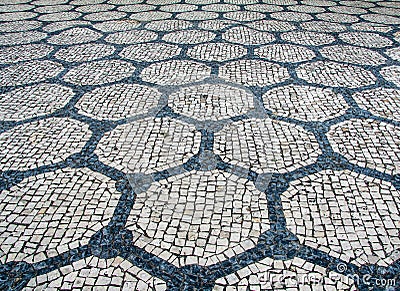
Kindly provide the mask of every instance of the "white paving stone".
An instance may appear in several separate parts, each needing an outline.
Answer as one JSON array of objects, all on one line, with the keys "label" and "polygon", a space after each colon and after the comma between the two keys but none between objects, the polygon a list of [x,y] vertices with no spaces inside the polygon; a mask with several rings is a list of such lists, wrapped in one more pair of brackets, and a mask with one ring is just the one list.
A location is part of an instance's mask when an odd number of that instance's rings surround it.
[{"label": "white paving stone", "polygon": [[40,261],[40,257],[49,258],[62,253],[64,248],[71,249],[88,243],[91,236],[110,221],[121,194],[115,190],[115,182],[104,176],[85,168],[81,169],[68,168],[27,178],[9,190],[2,192],[0,202],[2,224],[0,230],[1,250],[8,255],[0,257],[1,262],[7,262],[15,260],[22,260],[33,263]]},{"label": "white paving stone", "polygon": [[398,206],[400,199],[400,193],[389,183],[351,172],[347,171],[324,171],[301,179],[291,183],[287,191],[281,195],[288,229],[298,236],[301,243],[319,248],[327,248],[330,255],[358,265],[370,264],[387,265],[392,263],[394,259],[389,257],[393,251],[400,249],[400,239],[397,232],[400,224],[400,212]]},{"label": "white paving stone", "polygon": [[[208,172],[191,172],[155,183],[145,192],[139,194],[128,221],[127,227],[136,234],[135,245],[144,248],[150,252],[162,252],[166,260],[178,267],[190,264],[192,262],[204,266],[210,265],[231,256],[236,252],[243,252],[247,249],[254,247],[260,234],[269,229],[267,202],[264,195],[245,179],[215,170]],[[232,190],[227,192],[227,188]]]},{"label": "white paving stone", "polygon": [[143,85],[131,84],[118,84],[109,86],[97,88],[92,91],[85,94],[80,98],[75,107],[78,108],[80,113],[99,119],[106,119],[115,120],[132,117],[139,114],[147,113],[149,109],[157,106],[161,93],[154,89]]},{"label": "white paving stone", "polygon": [[240,60],[231,62],[219,68],[219,77],[228,81],[248,86],[257,86],[261,87],[265,86],[279,83],[284,81],[289,78],[289,74],[286,68],[279,65],[264,61],[254,60]]},{"label": "white paving stone", "polygon": [[344,155],[351,162],[362,167],[367,167],[388,173],[399,173],[400,157],[400,143],[399,145],[400,130],[396,127],[392,125],[368,119],[364,120],[352,119],[331,127],[328,134],[328,138],[334,150]]},{"label": "white paving stone", "polygon": [[5,132],[0,135],[1,155],[1,170],[26,170],[62,161],[69,156],[80,151],[91,136],[91,132],[89,130],[89,126],[75,120],[67,118],[49,118],[42,120],[33,122],[17,126]]},{"label": "white paving stone", "polygon": [[104,163],[128,173],[135,172],[152,172],[162,170],[185,163],[192,156],[198,152],[201,137],[199,132],[196,132],[194,126],[185,124],[168,118],[160,119],[147,118],[140,121],[130,123],[123,125],[117,126],[113,131],[106,133],[100,142],[95,152]]},{"label": "white paving stone", "polygon": [[219,120],[241,115],[246,113],[252,109],[254,109],[253,100],[253,95],[247,91],[243,89],[224,84],[203,84],[201,85],[197,85],[185,87],[169,96],[168,104],[174,111],[199,120]]},{"label": "white paving stone", "polygon": [[215,133],[214,142],[214,150],[224,161],[260,172],[287,172],[314,162],[321,153],[318,143],[312,134],[306,131],[299,126],[284,122],[280,122],[269,119],[262,120],[252,119],[236,122],[227,125],[220,131]]},{"label": "white paving stone", "polygon": [[192,61],[187,61],[173,60],[171,61],[167,61],[150,65],[142,71],[141,76],[142,80],[147,82],[154,83],[160,85],[180,85],[197,81],[201,81],[210,76],[211,70],[208,66]]},{"label": "white paving stone", "polygon": [[120,257],[109,259],[101,259],[91,256],[85,259],[82,259],[74,263],[74,268],[63,267],[59,270],[52,271],[46,275],[39,276],[30,280],[26,289],[27,291],[40,290],[80,289],[83,290],[129,290],[152,291],[153,290],[162,291],[166,290],[166,283],[135,266]]},{"label": "white paving stone", "polygon": [[287,86],[275,88],[266,92],[263,96],[263,101],[266,109],[270,110],[274,114],[281,116],[293,118],[306,121],[324,121],[341,115],[345,113],[348,107],[342,95],[336,93],[329,89],[325,89],[309,86],[289,85]]},{"label": "white paving stone", "polygon": [[283,261],[275,261],[270,258],[266,258],[241,269],[234,273],[221,278],[217,279],[213,291],[225,291],[254,290],[309,290],[313,291],[322,290],[330,290],[353,291],[357,290],[353,280],[349,279],[345,276],[310,263],[299,258]]},{"label": "white paving stone", "polygon": [[73,89],[64,86],[53,84],[39,84],[25,87],[22,87],[0,95],[0,115],[2,120],[11,120],[16,121],[35,117],[51,113],[65,106],[70,99],[74,96]]}]

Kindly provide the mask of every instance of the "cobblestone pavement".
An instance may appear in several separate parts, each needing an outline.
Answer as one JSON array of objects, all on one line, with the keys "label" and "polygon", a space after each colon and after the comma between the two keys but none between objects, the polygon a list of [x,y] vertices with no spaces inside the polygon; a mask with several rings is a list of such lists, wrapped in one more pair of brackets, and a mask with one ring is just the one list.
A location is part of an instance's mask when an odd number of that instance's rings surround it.
[{"label": "cobblestone pavement", "polygon": [[351,1],[313,0],[0,0],[0,290],[388,290],[400,290],[400,1],[378,0]]}]

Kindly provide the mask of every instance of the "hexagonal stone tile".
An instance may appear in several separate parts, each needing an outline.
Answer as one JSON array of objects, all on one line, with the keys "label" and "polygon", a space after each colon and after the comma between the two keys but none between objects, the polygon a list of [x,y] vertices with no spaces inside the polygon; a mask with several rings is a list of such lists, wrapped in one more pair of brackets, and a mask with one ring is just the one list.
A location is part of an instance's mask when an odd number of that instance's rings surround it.
[{"label": "hexagonal stone tile", "polygon": [[13,86],[26,84],[43,81],[52,78],[56,76],[64,69],[62,65],[51,61],[46,60],[42,61],[37,60],[20,63],[13,65],[0,69],[0,86]]},{"label": "hexagonal stone tile", "polygon": [[356,93],[352,95],[353,99],[357,102],[360,107],[367,110],[373,114],[384,118],[388,118],[400,122],[400,90],[395,89],[381,88],[377,88],[375,89],[367,90]]},{"label": "hexagonal stone tile", "polygon": [[2,5],[0,8],[0,12],[15,12],[31,10],[33,8],[35,8],[35,6],[28,4],[15,4],[11,5]]},{"label": "hexagonal stone tile", "polygon": [[295,12],[308,13],[320,13],[325,12],[325,9],[322,7],[317,6],[301,5],[294,5],[292,6],[288,6],[288,10],[295,11]]},{"label": "hexagonal stone tile", "polygon": [[282,261],[266,258],[249,265],[233,273],[218,279],[212,291],[228,291],[251,290],[306,290],[315,291],[324,289],[325,290],[357,291],[354,281],[341,274],[334,272],[314,264],[307,262],[302,259],[298,258]]},{"label": "hexagonal stone tile", "polygon": [[125,18],[127,14],[123,12],[117,11],[104,11],[100,12],[97,12],[88,14],[83,17],[83,19],[95,22],[99,22],[113,20],[117,20],[123,18]]},{"label": "hexagonal stone tile", "polygon": [[331,13],[327,12],[325,13],[317,14],[316,17],[321,20],[332,22],[343,23],[355,23],[359,21],[359,19],[357,16],[341,13]]},{"label": "hexagonal stone tile", "polygon": [[143,44],[138,44],[125,47],[119,54],[122,57],[126,59],[133,60],[141,62],[150,62],[162,60],[171,58],[180,54],[181,50],[178,46],[169,44],[161,43],[147,43]]},{"label": "hexagonal stone tile", "polygon": [[246,22],[264,19],[265,18],[265,14],[259,12],[251,11],[236,11],[232,12],[224,13],[223,16],[224,18],[228,19],[242,22]]},{"label": "hexagonal stone tile", "polygon": [[232,4],[241,5],[252,4],[257,3],[257,0],[225,0],[224,2]]},{"label": "hexagonal stone tile", "polygon": [[366,1],[351,0],[346,0],[344,1],[340,1],[340,4],[352,7],[357,7],[368,8],[376,6],[374,4],[374,3]]},{"label": "hexagonal stone tile", "polygon": [[137,28],[140,24],[140,22],[132,20],[128,20],[124,19],[126,20],[115,20],[100,22],[93,24],[93,27],[104,32],[109,32],[126,31],[131,30]]},{"label": "hexagonal stone tile", "polygon": [[332,46],[327,46],[320,49],[320,53],[325,58],[340,62],[345,62],[354,64],[375,66],[386,63],[386,58],[377,52],[369,49],[347,45],[334,45]]},{"label": "hexagonal stone tile", "polygon": [[269,119],[262,120],[252,119],[232,123],[227,125],[220,131],[215,133],[214,142],[214,151],[226,162],[248,168],[258,172],[280,172],[284,173],[315,162],[321,151],[318,144],[313,135],[302,128],[302,127],[284,122],[280,122]]},{"label": "hexagonal stone tile", "polygon": [[91,13],[96,12],[107,11],[111,10],[115,7],[114,5],[106,4],[89,4],[91,5],[80,6],[76,8],[76,12],[77,11],[85,13]]},{"label": "hexagonal stone tile", "polygon": [[172,14],[167,12],[159,11],[146,11],[148,12],[143,12],[135,13],[130,16],[130,20],[131,19],[143,22],[148,22],[152,21],[168,19],[172,17]]},{"label": "hexagonal stone tile", "polygon": [[[41,13],[51,13],[67,11],[71,10],[75,7],[74,6],[65,4],[59,4],[57,5],[43,6],[39,6],[33,10],[36,12]],[[79,11],[79,9],[75,9],[78,11]]]},{"label": "hexagonal stone tile", "polygon": [[243,44],[248,45],[256,45],[269,43],[275,40],[275,38],[272,34],[267,32],[259,31],[247,27],[241,26],[231,28],[226,31],[222,34],[222,38],[227,41],[235,43]]},{"label": "hexagonal stone tile", "polygon": [[43,32],[35,31],[24,31],[20,32],[15,32],[5,33],[0,35],[0,45],[9,45],[26,44],[39,41],[47,37],[47,34]]},{"label": "hexagonal stone tile", "polygon": [[56,35],[54,35],[48,39],[48,42],[52,44],[63,45],[67,45],[85,43],[97,40],[101,37],[101,34],[92,30],[88,28],[75,27],[64,31]]},{"label": "hexagonal stone tile", "polygon": [[260,12],[273,12],[282,11],[283,9],[282,7],[277,5],[263,4],[249,4],[251,5],[246,5],[244,6],[245,10]]},{"label": "hexagonal stone tile", "polygon": [[[175,4],[181,2],[178,0],[147,0],[146,3],[154,5],[166,5]],[[190,3],[189,1],[188,3]]]},{"label": "hexagonal stone tile", "polygon": [[117,44],[132,44],[149,42],[154,40],[157,38],[157,34],[155,32],[143,30],[133,30],[129,31],[125,31],[113,33],[108,35],[105,39],[107,42]]},{"label": "hexagonal stone tile", "polygon": [[74,96],[72,89],[60,85],[52,84],[39,84],[31,86],[19,88],[3,94],[0,94],[0,112],[1,120],[10,120],[17,121],[51,113],[65,106],[69,100]]},{"label": "hexagonal stone tile", "polygon": [[95,151],[101,161],[125,172],[144,172],[148,173],[163,170],[184,163],[198,151],[200,144],[201,137],[200,133],[196,131],[194,126],[185,124],[169,118],[161,119],[146,118],[135,122],[117,126],[113,131],[106,133],[99,143]]},{"label": "hexagonal stone tile", "polygon": [[190,12],[186,12],[180,13],[176,16],[178,20],[179,19],[194,21],[200,21],[218,18],[218,14],[214,12],[204,11],[192,11]]},{"label": "hexagonal stone tile", "polygon": [[391,40],[376,33],[364,32],[345,32],[347,33],[343,33],[339,34],[339,38],[343,40],[343,41],[347,43],[364,47],[373,48],[381,48],[393,45]]},{"label": "hexagonal stone tile", "polygon": [[136,115],[146,113],[151,108],[157,106],[161,93],[155,89],[143,85],[131,84],[117,84],[109,86],[97,88],[92,91],[85,94],[80,98],[75,107],[78,108],[80,113],[99,119],[108,119],[115,120],[132,117]]},{"label": "hexagonal stone tile", "polygon": [[386,55],[387,55],[394,60],[400,62],[400,48],[398,47],[390,49],[389,49],[385,51]]},{"label": "hexagonal stone tile", "polygon": [[365,20],[377,23],[390,24],[395,25],[399,25],[400,23],[400,17],[388,16],[389,15],[371,14],[367,14],[365,15],[361,15],[360,17]]},{"label": "hexagonal stone tile", "polygon": [[182,30],[180,31],[172,32],[167,34],[162,37],[163,40],[167,42],[179,44],[197,44],[201,43],[208,42],[214,39],[216,35],[214,33],[206,31],[198,30]]},{"label": "hexagonal stone tile", "polygon": [[337,6],[332,6],[334,7],[329,7],[328,9],[333,12],[339,13],[350,14],[356,14],[356,15],[360,14],[364,14],[368,13],[368,11],[362,8],[356,7]]},{"label": "hexagonal stone tile", "polygon": [[308,86],[290,85],[282,87],[278,87],[268,91],[263,96],[263,101],[266,109],[271,110],[274,114],[306,121],[325,121],[341,115],[345,113],[348,107],[342,95],[335,93],[330,89],[326,89]]},{"label": "hexagonal stone tile", "polygon": [[259,20],[261,21],[256,21],[248,23],[246,23],[247,26],[258,30],[269,32],[280,32],[289,31],[295,29],[295,26],[289,23],[289,22],[273,20]]},{"label": "hexagonal stone tile", "polygon": [[44,44],[29,44],[25,45],[8,47],[4,47],[0,49],[0,63],[12,63],[31,60],[38,59],[42,58],[48,55],[53,49],[52,47]]},{"label": "hexagonal stone tile", "polygon": [[134,5],[129,5],[119,6],[118,9],[119,11],[130,12],[141,12],[155,10],[156,6],[152,5],[144,4],[132,4]]},{"label": "hexagonal stone tile", "polygon": [[144,81],[161,85],[179,85],[203,80],[211,75],[211,70],[208,66],[196,62],[190,61],[171,60],[154,64],[147,67],[142,71],[141,76],[142,80]]},{"label": "hexagonal stone tile", "polygon": [[78,62],[91,61],[111,55],[114,53],[115,49],[113,46],[102,44],[92,43],[87,44],[77,45],[60,48],[54,56],[58,59],[63,60],[69,62]]},{"label": "hexagonal stone tile", "polygon": [[368,119],[364,120],[352,119],[332,126],[328,134],[328,138],[334,151],[338,152],[345,156],[350,162],[362,167],[366,167],[390,174],[399,173],[400,169],[400,145],[399,141],[400,135],[400,130],[396,127],[392,125]]},{"label": "hexagonal stone tile", "polygon": [[197,9],[197,7],[196,5],[186,4],[171,4],[169,5],[161,6],[160,9],[161,11],[172,12],[187,12],[192,11]]},{"label": "hexagonal stone tile", "polygon": [[371,72],[356,66],[327,61],[316,61],[318,62],[308,63],[299,66],[296,70],[298,77],[312,83],[321,84],[334,87],[344,87],[355,88],[375,84],[376,78]]},{"label": "hexagonal stone tile", "polygon": [[118,81],[131,76],[134,73],[135,69],[134,65],[125,61],[115,60],[104,60],[102,61],[96,61],[82,64],[71,69],[63,76],[64,80],[71,83],[79,85],[86,85],[103,84]]},{"label": "hexagonal stone tile", "polygon": [[[3,5],[7,5],[22,4],[29,2],[31,1],[27,0],[0,0],[0,4]],[[34,0],[33,2],[35,2]]]},{"label": "hexagonal stone tile", "polygon": [[288,44],[274,44],[270,45],[262,46],[255,49],[254,53],[260,57],[272,61],[285,62],[292,63],[301,62],[313,59],[315,57],[315,53],[311,50],[304,47]]},{"label": "hexagonal stone tile", "polygon": [[290,5],[294,5],[299,4],[294,0],[263,0],[262,2],[267,4],[276,5],[280,5],[285,6]]},{"label": "hexagonal stone tile", "polygon": [[211,4],[203,6],[202,9],[207,11],[220,12],[224,12],[235,11],[240,10],[240,6],[239,6],[232,4],[223,3],[219,3],[217,4]]},{"label": "hexagonal stone tile", "polygon": [[385,79],[390,82],[393,82],[395,85],[400,87],[400,66],[393,65],[393,66],[381,68],[380,73],[383,77]]},{"label": "hexagonal stone tile", "polygon": [[346,30],[346,26],[336,23],[321,21],[308,21],[310,22],[305,22],[300,24],[300,25],[303,29],[311,31],[324,32],[330,33],[335,32],[341,32]]},{"label": "hexagonal stone tile", "polygon": [[[400,4],[396,2],[386,1],[385,2],[381,2],[378,4],[385,7],[389,7],[400,8]],[[373,7],[372,5],[371,7]]]},{"label": "hexagonal stone tile", "polygon": [[335,1],[321,0],[303,0],[302,3],[303,4],[313,6],[317,6],[326,7],[338,5],[337,4]]},{"label": "hexagonal stone tile", "polygon": [[[64,4],[69,1],[67,0],[35,0],[30,3],[39,6],[55,5]],[[13,1],[15,0],[11,0]],[[72,2],[74,2],[73,0]]]},{"label": "hexagonal stone tile", "polygon": [[254,109],[253,98],[253,94],[244,89],[224,84],[203,84],[201,85],[194,85],[183,88],[169,96],[168,104],[174,111],[199,120],[219,120],[241,115],[253,109]]},{"label": "hexagonal stone tile", "polygon": [[70,290],[74,289],[89,290],[105,290],[109,289],[149,291],[153,290],[162,291],[166,290],[166,283],[135,266],[130,262],[119,257],[108,259],[101,259],[91,256],[73,263],[73,265],[64,266],[47,274],[36,277],[30,280],[25,290],[29,291],[38,290]]},{"label": "hexagonal stone tile", "polygon": [[41,26],[41,22],[33,20],[22,20],[20,21],[6,22],[0,23],[0,32],[14,32],[27,31],[35,29],[40,27]]},{"label": "hexagonal stone tile", "polygon": [[265,61],[255,60],[240,60],[231,62],[219,68],[219,77],[226,80],[231,82],[249,86],[260,86],[260,87],[274,84],[282,82],[286,80],[290,77],[287,69],[277,64],[270,63]]},{"label": "hexagonal stone tile", "polygon": [[164,20],[151,22],[145,25],[145,28],[150,30],[161,31],[176,31],[183,30],[189,28],[190,28],[194,25],[191,22],[183,20],[177,20],[173,19],[175,20]]},{"label": "hexagonal stone tile", "polygon": [[204,44],[200,44],[188,49],[187,55],[192,58],[205,61],[218,62],[230,60],[242,57],[247,53],[247,49],[245,47],[238,45],[226,43],[206,43]]},{"label": "hexagonal stone tile", "polygon": [[298,12],[273,12],[275,13],[271,13],[271,17],[278,20],[287,21],[292,21],[299,22],[312,20],[313,18],[310,14]]},{"label": "hexagonal stone tile", "polygon": [[42,15],[38,17],[38,20],[42,21],[51,22],[58,21],[62,21],[71,20],[79,18],[82,14],[82,13],[70,11],[66,12],[62,12],[50,13]]},{"label": "hexagonal stone tile", "polygon": [[[52,33],[56,32],[70,28],[76,27],[77,26],[90,25],[90,22],[81,20],[72,20],[70,21],[64,21],[56,22],[52,22],[43,27],[43,30],[49,33]],[[54,39],[58,42],[61,42],[59,38],[58,37]],[[90,39],[87,41],[91,41]]]},{"label": "hexagonal stone tile", "polygon": [[378,13],[384,15],[388,15],[399,16],[400,14],[400,9],[395,8],[381,7],[374,7],[369,9],[369,11],[376,13]]},{"label": "hexagonal stone tile", "polygon": [[391,31],[392,29],[392,27],[386,25],[374,23],[366,22],[360,22],[358,23],[352,24],[351,26],[354,30],[370,32],[376,31],[377,32],[381,32],[385,33]]},{"label": "hexagonal stone tile", "polygon": [[400,202],[400,193],[390,183],[348,171],[332,171],[328,170],[305,177],[291,183],[287,191],[282,194],[282,203],[287,222],[288,229],[298,236],[301,243],[323,250],[333,256],[359,265],[370,264],[386,265],[391,264],[394,259],[389,257],[393,251],[400,249],[400,238],[398,234],[400,223],[400,212],[398,206]]},{"label": "hexagonal stone tile", "polygon": [[[101,0],[74,0],[69,3],[72,5],[86,5],[95,4],[99,4],[105,1]],[[47,5],[49,5],[48,3]]]},{"label": "hexagonal stone tile", "polygon": [[133,231],[135,235],[135,245],[157,255],[178,267],[191,264],[197,264],[205,266],[226,260],[226,258],[242,252],[255,246],[260,234],[268,230],[269,226],[267,201],[264,194],[256,189],[254,185],[243,178],[215,170],[207,172],[191,172],[172,177],[152,184],[147,191],[138,194],[134,205],[127,222],[127,228]]},{"label": "hexagonal stone tile", "polygon": [[2,161],[0,168],[2,171],[11,170],[26,170],[49,164],[53,164],[62,161],[69,156],[80,151],[91,136],[88,125],[69,118],[50,118],[42,120],[36,121],[30,123],[17,126],[5,132],[0,135],[0,145],[2,149],[0,156]]},{"label": "hexagonal stone tile", "polygon": [[221,19],[215,19],[213,20],[203,21],[198,25],[200,29],[201,28],[207,30],[215,31],[219,31],[228,27],[232,25],[237,23],[237,22],[229,20]]},{"label": "hexagonal stone tile", "polygon": [[[147,0],[146,3],[154,5],[163,5],[161,6],[175,4],[181,2],[178,0]],[[192,4],[191,2],[190,4]]]},{"label": "hexagonal stone tile", "polygon": [[79,169],[66,168],[49,173],[41,174],[27,178],[9,190],[2,191],[0,204],[2,225],[0,227],[0,248],[3,253],[0,260],[7,262],[15,260],[22,260],[33,263],[55,256],[61,253],[88,243],[91,236],[109,222],[121,194],[115,190],[115,182],[109,178],[85,168]]},{"label": "hexagonal stone tile", "polygon": [[0,21],[4,22],[13,21],[23,20],[27,19],[31,19],[37,16],[38,14],[33,12],[29,12],[23,11],[25,12],[17,12],[1,13],[0,16]]},{"label": "hexagonal stone tile", "polygon": [[335,41],[335,37],[331,35],[324,33],[309,31],[293,31],[291,32],[283,33],[281,36],[282,40],[294,43],[309,46],[307,45],[315,46],[319,46],[329,44]]},{"label": "hexagonal stone tile", "polygon": [[138,4],[142,2],[142,0],[109,0],[108,3],[116,5],[125,5],[134,4]]}]

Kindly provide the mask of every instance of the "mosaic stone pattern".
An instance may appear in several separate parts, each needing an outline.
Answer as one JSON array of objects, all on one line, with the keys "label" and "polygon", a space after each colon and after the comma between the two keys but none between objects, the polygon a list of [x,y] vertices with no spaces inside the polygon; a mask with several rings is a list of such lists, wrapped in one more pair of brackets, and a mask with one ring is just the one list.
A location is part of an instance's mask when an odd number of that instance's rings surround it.
[{"label": "mosaic stone pattern", "polygon": [[[131,211],[127,224],[127,228],[133,231],[136,240],[134,244],[154,254],[179,267],[192,264],[207,265],[215,264],[255,246],[258,238],[261,233],[269,229],[267,202],[262,193],[258,190],[245,179],[217,171],[189,173],[165,180],[161,183],[155,183],[145,192],[138,194],[137,202]],[[230,194],[226,194],[228,188],[232,190]]]},{"label": "mosaic stone pattern", "polygon": [[[65,168],[52,173],[42,174],[25,179],[5,193],[1,202],[1,219],[11,224],[21,224],[16,228],[11,230],[4,226],[1,227],[0,234],[2,256],[0,259],[3,263],[15,260],[22,260],[32,263],[38,262],[48,257],[54,257],[72,248],[83,245],[88,243],[91,236],[97,231],[108,224],[113,214],[114,209],[121,194],[115,190],[115,182],[98,173],[85,169],[75,169]],[[45,224],[48,229],[43,232]],[[70,192],[74,193],[73,197]]]},{"label": "mosaic stone pattern", "polygon": [[[373,264],[384,265],[393,263],[390,254],[400,246],[400,240],[397,230],[400,223],[400,213],[397,205],[400,198],[400,194],[390,183],[379,181],[375,182],[372,178],[346,171],[325,171],[306,177],[292,183],[286,192],[282,194],[283,207],[288,224],[288,229],[298,236],[301,242],[326,250],[332,255],[357,264]],[[316,192],[308,191],[312,187]],[[375,196],[378,192],[380,197]]]},{"label": "mosaic stone pattern", "polygon": [[174,111],[201,121],[208,120],[220,120],[245,114],[254,108],[253,101],[253,95],[246,90],[225,84],[206,84],[201,85],[184,87],[179,91],[170,95],[169,98],[169,105]]},{"label": "mosaic stone pattern", "polygon": [[195,130],[194,126],[185,124],[171,119],[156,119],[148,118],[134,123],[130,123],[116,127],[116,129],[106,134],[99,144],[95,152],[99,155],[100,160],[126,172],[144,172],[167,169],[185,162],[198,151],[201,135]]},{"label": "mosaic stone pattern", "polygon": [[397,0],[0,0],[0,290],[230,290],[362,290],[391,291],[400,290],[400,47],[400,4]]},{"label": "mosaic stone pattern", "polygon": [[218,279],[212,291],[233,290],[246,290],[246,288],[251,288],[251,290],[319,290],[320,286],[324,286],[324,290],[347,290],[352,291],[357,290],[352,280],[347,278],[340,274],[330,271],[299,258],[286,261],[275,261],[269,258],[265,259],[245,267],[234,273]]},{"label": "mosaic stone pattern", "polygon": [[75,262],[72,266],[66,266],[41,276],[32,279],[28,282],[26,290],[35,290],[39,289],[54,290],[58,290],[62,289],[66,290],[79,289],[83,290],[94,289],[105,289],[132,290],[166,290],[166,283],[163,281],[152,276],[148,273],[133,265],[130,262],[119,257],[108,259],[102,259],[92,256]]}]

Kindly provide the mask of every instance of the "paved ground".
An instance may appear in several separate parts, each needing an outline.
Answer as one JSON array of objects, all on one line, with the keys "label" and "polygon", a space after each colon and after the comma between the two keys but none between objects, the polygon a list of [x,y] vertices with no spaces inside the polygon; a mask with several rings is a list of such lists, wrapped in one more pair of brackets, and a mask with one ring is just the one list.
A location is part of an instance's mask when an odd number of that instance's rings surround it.
[{"label": "paved ground", "polygon": [[256,0],[147,0],[0,0],[0,191],[0,290],[120,290],[400,290],[400,1]]}]

